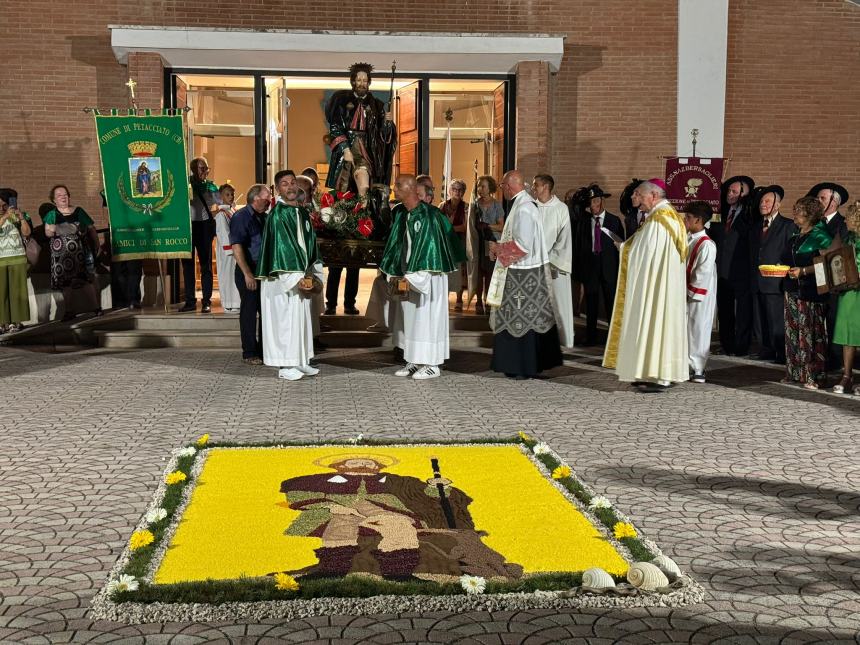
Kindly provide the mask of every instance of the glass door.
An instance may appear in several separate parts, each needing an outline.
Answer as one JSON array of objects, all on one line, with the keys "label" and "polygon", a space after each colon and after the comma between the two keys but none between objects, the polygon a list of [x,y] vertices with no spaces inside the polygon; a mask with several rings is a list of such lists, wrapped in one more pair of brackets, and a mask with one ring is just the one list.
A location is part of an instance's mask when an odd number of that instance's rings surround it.
[{"label": "glass door", "polygon": [[209,179],[219,185],[229,182],[236,188],[237,204],[244,205],[247,189],[255,183],[255,132],[254,111],[255,107],[254,80],[252,76],[211,76],[183,75],[178,79],[185,84],[186,103],[191,110],[187,113],[188,141],[188,158],[206,157],[210,170]]},{"label": "glass door", "polygon": [[[209,179],[219,186],[228,183],[234,186],[237,206],[244,205],[248,188],[256,183],[255,162],[255,93],[253,76],[225,76],[183,74],[176,76],[175,82],[177,106],[190,108],[186,115],[187,136],[186,141],[189,162],[196,157],[205,157],[210,168]],[[213,239],[212,268],[214,279],[213,304],[217,307],[219,303],[217,265]],[[195,267],[197,278],[196,289],[201,289],[199,265]],[[225,276],[232,281],[234,276]]]},{"label": "glass door", "polygon": [[504,135],[505,82],[496,80],[444,79],[437,80],[431,79],[429,83],[429,130],[427,134],[429,142],[430,174],[436,181],[438,202],[446,199],[443,181],[445,159],[449,145],[448,131],[450,127],[450,141],[451,177],[447,180],[460,179],[467,183],[464,199],[469,200],[475,188],[475,177],[482,175],[490,175],[500,181],[504,164]]}]

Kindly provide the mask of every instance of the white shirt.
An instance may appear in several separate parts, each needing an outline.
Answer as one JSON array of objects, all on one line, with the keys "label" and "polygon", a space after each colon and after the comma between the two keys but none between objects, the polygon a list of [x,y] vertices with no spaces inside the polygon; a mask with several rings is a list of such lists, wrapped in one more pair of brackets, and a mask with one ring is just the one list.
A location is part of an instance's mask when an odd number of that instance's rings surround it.
[{"label": "white shirt", "polygon": [[830,222],[834,216],[839,212],[837,211],[834,212],[829,215],[825,216],[825,219],[826,223],[830,223]]}]

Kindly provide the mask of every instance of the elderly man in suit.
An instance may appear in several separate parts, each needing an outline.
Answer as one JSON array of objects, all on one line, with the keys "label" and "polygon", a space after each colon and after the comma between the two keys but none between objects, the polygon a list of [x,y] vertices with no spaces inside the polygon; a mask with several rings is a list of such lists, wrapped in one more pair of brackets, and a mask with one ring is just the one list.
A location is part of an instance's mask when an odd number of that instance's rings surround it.
[{"label": "elderly man in suit", "polygon": [[605,199],[612,195],[607,193],[597,184],[593,184],[588,187],[589,206],[587,210],[589,215],[582,223],[579,238],[581,248],[577,250],[583,257],[583,280],[586,297],[586,338],[583,345],[593,345],[601,343],[597,332],[598,309],[602,297],[607,322],[611,320],[618,278],[619,262],[619,252],[615,242],[625,240],[625,230],[620,218],[605,210]]},{"label": "elderly man in suit", "polygon": [[785,364],[785,329],[782,278],[763,277],[756,268],[761,265],[779,264],[786,252],[796,228],[791,219],[784,217],[780,214],[780,205],[784,195],[784,189],[777,184],[756,189],[755,197],[752,201],[752,209],[757,210],[760,216],[754,220],[749,232],[749,240],[753,261],[752,288],[755,317],[755,326],[761,342],[760,352],[756,357],[760,360],[770,360],[781,364]]},{"label": "elderly man in suit", "polygon": [[[841,205],[847,203],[849,195],[847,190],[839,184],[832,182],[824,182],[814,185],[806,195],[818,198],[824,209],[824,219],[829,234],[834,240],[838,237],[845,242],[848,232],[847,224],[843,215],[838,211]],[[835,327],[839,298],[838,293],[830,293],[827,320],[828,335],[830,339],[828,352],[827,367],[831,370],[836,369],[841,365],[842,347],[832,342],[832,331]]]},{"label": "elderly man in suit", "polygon": [[749,202],[750,195],[755,186],[754,180],[746,176],[735,176],[722,184],[721,217],[723,225],[721,234],[715,239],[718,248],[717,263],[718,276],[717,309],[720,342],[723,352],[728,355],[746,356],[749,352],[753,326],[753,310],[751,284],[753,267],[749,243],[749,237],[752,224]]}]

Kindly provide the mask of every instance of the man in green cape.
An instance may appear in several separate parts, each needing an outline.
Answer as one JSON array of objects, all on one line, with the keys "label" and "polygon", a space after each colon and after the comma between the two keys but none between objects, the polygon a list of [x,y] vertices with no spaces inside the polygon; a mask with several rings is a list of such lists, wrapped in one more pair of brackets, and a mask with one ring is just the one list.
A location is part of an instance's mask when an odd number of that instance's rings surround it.
[{"label": "man in green cape", "polygon": [[440,365],[449,357],[448,296],[447,274],[457,269],[460,263],[465,261],[465,249],[448,220],[439,209],[420,201],[415,177],[411,175],[400,175],[395,182],[395,197],[401,202],[392,213],[393,224],[380,268],[400,293],[400,314],[403,323],[401,332],[395,334],[394,343],[403,350],[406,366],[396,372],[397,376],[422,380],[440,377]]},{"label": "man in green cape", "polygon": [[261,314],[263,333],[263,360],[266,365],[279,367],[279,379],[298,380],[307,375],[316,375],[320,371],[308,363],[313,356],[312,294],[322,288],[322,264],[313,227],[308,210],[297,205],[298,187],[295,174],[290,169],[276,173],[275,184],[280,197],[266,219],[256,276],[261,280]]}]

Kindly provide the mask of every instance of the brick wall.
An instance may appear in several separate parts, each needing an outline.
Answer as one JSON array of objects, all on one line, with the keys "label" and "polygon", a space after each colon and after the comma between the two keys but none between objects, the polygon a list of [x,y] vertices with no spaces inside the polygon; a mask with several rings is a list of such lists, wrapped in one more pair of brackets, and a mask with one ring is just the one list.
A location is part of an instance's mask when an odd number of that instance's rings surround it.
[{"label": "brick wall", "polygon": [[[110,47],[108,24],[256,28],[385,29],[395,31],[547,32],[567,35],[560,73],[550,78],[528,67],[531,87],[548,87],[550,94],[534,115],[519,107],[518,126],[534,117],[538,127],[524,130],[519,149],[525,171],[549,170],[556,178],[559,192],[596,180],[616,196],[630,177],[658,175],[663,168],[659,156],[675,151],[677,4],[674,0],[474,0],[440,0],[431,7],[413,0],[352,0],[351,9],[366,18],[359,25],[345,22],[341,0],[296,0],[292,3],[223,1],[216,6],[198,0],[68,1],[58,11],[56,2],[45,0],[4,0],[4,22],[18,27],[6,31],[0,81],[5,92],[0,108],[0,184],[18,187],[23,205],[34,212],[53,183],[67,182],[75,199],[102,223],[97,195],[101,182],[92,119],[80,110],[86,106],[128,106],[127,69],[117,63]],[[731,0],[726,150],[735,156],[731,169],[783,182],[791,195],[822,177],[842,178],[852,193],[860,193],[856,152],[860,89],[857,76],[859,8],[839,0],[777,0],[773,3]],[[160,105],[161,64],[146,55],[137,55],[130,62],[141,105]],[[536,103],[525,87],[519,101]],[[542,123],[552,124],[547,133],[539,134]]]},{"label": "brick wall", "polygon": [[780,183],[786,190],[786,204],[792,204],[818,181],[835,180],[845,185],[853,199],[860,198],[860,7],[843,0],[777,0],[770,2],[751,0],[731,0],[729,23],[725,155],[733,157],[728,172],[751,175],[758,183]]}]

